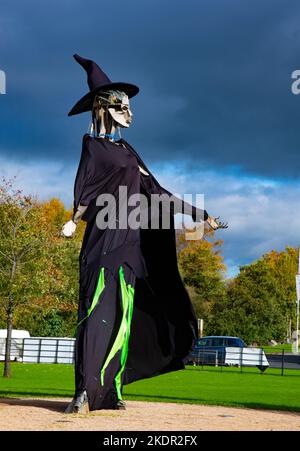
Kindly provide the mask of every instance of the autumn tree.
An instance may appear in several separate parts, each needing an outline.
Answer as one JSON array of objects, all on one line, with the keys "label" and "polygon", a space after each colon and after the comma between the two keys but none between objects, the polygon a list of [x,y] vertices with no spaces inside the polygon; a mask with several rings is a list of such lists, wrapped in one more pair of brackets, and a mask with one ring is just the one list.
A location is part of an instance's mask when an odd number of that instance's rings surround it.
[{"label": "autumn tree", "polygon": [[70,239],[65,238],[61,234],[62,225],[71,218],[71,211],[66,209],[63,203],[59,199],[53,198],[51,200],[40,203],[41,213],[44,217],[45,226],[47,230],[47,248],[45,251],[47,255],[47,264],[44,269],[46,278],[45,290],[43,293],[37,292],[33,294],[30,301],[23,305],[16,311],[15,320],[16,327],[29,330],[31,335],[38,336],[73,336],[76,327],[79,290],[78,276],[79,272],[79,263],[78,259],[85,226],[84,222],[79,223],[75,235]]},{"label": "autumn tree", "polygon": [[279,341],[286,341],[287,331],[290,318],[295,328],[295,300],[296,296],[295,285],[295,275],[297,271],[298,249],[287,247],[283,252],[271,251],[256,261],[240,268],[240,272],[229,284],[226,298],[214,304],[211,315],[216,333],[222,335],[238,335],[249,343],[265,344],[272,339]]},{"label": "autumn tree", "polygon": [[298,271],[298,263],[299,249],[289,246],[287,246],[284,251],[278,252],[274,250],[264,255],[263,258],[267,263],[273,282],[273,288],[276,299],[276,305],[284,318],[287,330],[291,321],[292,328],[296,329],[296,299],[295,276]]},{"label": "autumn tree", "polygon": [[11,374],[10,363],[10,352],[14,313],[17,305],[25,302],[33,291],[38,290],[42,293],[46,276],[44,270],[46,263],[43,259],[47,242],[45,218],[41,213],[40,205],[33,197],[27,196],[21,191],[14,188],[14,180],[7,181],[3,178],[0,187],[0,285],[2,306],[6,314],[7,334],[5,355],[4,376],[9,378]]},{"label": "autumn tree", "polygon": [[203,239],[199,240],[185,240],[185,230],[178,232],[177,238],[178,258],[179,268],[184,282],[192,300],[198,318],[203,318],[206,326],[212,307],[216,301],[224,297],[226,290],[226,285],[224,281],[224,276],[226,268],[221,254],[222,240],[216,240],[212,230],[206,230]]}]

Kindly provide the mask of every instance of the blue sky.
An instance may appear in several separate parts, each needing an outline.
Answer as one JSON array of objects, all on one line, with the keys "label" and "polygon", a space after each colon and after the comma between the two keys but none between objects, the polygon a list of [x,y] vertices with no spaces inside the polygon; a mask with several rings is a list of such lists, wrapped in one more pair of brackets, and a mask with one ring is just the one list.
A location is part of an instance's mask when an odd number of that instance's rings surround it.
[{"label": "blue sky", "polygon": [[88,112],[68,119],[67,113],[78,99],[88,91],[85,73],[71,56],[75,53],[95,60],[113,81],[131,82],[140,86],[140,94],[132,100],[134,124],[122,134],[141,155],[164,186],[177,193],[204,193],[206,210],[213,215],[219,215],[229,223],[229,229],[217,233],[225,240],[223,254],[228,267],[228,275],[236,274],[239,266],[250,262],[271,249],[281,250],[287,245],[300,245],[299,180],[300,152],[300,97],[291,93],[291,73],[300,67],[300,1],[268,0],[188,0],[184,2],[161,0],[135,0],[107,2],[96,0],[54,0],[50,2],[33,0],[11,2],[2,0],[0,19],[0,69],[7,73],[7,94],[0,97],[0,174],[10,176],[17,174],[20,185],[28,192],[38,194],[40,198],[60,197],[68,208],[72,203],[74,177],[80,156],[82,135],[86,132],[89,120]]}]

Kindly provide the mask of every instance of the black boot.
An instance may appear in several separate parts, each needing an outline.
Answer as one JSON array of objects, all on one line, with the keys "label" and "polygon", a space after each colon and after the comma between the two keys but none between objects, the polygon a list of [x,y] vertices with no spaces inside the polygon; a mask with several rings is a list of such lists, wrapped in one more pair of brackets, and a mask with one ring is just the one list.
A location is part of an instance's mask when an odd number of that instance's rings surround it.
[{"label": "black boot", "polygon": [[120,399],[118,399],[117,392],[114,390],[111,391],[111,396],[112,406],[111,408],[115,410],[126,410],[126,406],[124,401]]},{"label": "black boot", "polygon": [[75,396],[71,402],[67,407],[65,411],[65,413],[87,413],[89,412],[89,408],[87,392],[83,391],[84,392],[80,392],[77,396]]}]

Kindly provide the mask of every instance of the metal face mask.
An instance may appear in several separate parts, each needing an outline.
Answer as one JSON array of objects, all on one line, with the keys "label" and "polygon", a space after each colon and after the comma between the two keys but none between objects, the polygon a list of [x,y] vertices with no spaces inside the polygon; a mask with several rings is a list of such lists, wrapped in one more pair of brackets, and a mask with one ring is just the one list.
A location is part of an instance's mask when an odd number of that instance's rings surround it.
[{"label": "metal face mask", "polygon": [[133,115],[130,109],[129,99],[127,95],[123,92],[117,91],[112,91],[112,93],[109,97],[109,101],[108,110],[112,117],[119,126],[128,128],[131,124]]}]

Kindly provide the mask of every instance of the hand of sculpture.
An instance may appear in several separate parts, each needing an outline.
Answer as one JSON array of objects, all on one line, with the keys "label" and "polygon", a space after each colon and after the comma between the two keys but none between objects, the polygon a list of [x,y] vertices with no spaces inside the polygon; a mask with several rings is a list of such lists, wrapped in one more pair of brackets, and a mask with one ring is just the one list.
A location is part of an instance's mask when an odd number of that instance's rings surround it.
[{"label": "hand of sculpture", "polygon": [[74,233],[76,229],[77,225],[72,221],[74,220],[71,220],[64,224],[62,229],[61,234],[66,237],[71,237]]},{"label": "hand of sculpture", "polygon": [[228,223],[225,223],[221,221],[219,221],[219,217],[213,218],[215,217],[208,216],[207,220],[206,221],[213,230],[221,229],[225,229],[228,228]]}]

